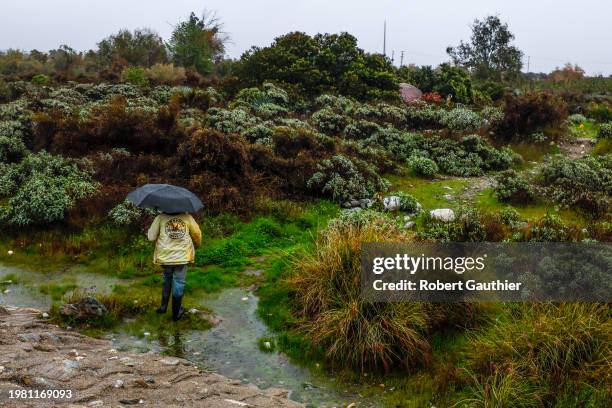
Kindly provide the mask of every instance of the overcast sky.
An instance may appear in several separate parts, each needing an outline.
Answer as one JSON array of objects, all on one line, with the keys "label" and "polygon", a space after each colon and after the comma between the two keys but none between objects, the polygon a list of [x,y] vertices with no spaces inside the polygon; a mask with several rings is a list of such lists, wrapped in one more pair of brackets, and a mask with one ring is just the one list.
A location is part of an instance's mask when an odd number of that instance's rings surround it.
[{"label": "overcast sky", "polygon": [[34,0],[2,0],[0,7],[0,49],[14,48],[47,50],[65,43],[79,50],[93,49],[99,40],[123,28],[131,29],[149,27],[155,30],[166,40],[169,36],[173,25],[193,11],[199,14],[204,8],[216,11],[232,41],[227,48],[228,56],[237,57],[253,45],[264,46],[270,44],[274,38],[290,31],[304,31],[308,33],[348,31],[358,38],[359,46],[369,51],[382,52],[383,22],[387,20],[387,53],[395,52],[395,62],[399,65],[400,53],[404,50],[404,63],[435,64],[449,60],[444,51],[447,46],[469,38],[471,21],[492,14],[497,14],[510,25],[511,30],[516,36],[516,45],[531,57],[530,71],[547,72],[567,62],[577,63],[591,74],[612,75],[612,0],[332,0]]}]

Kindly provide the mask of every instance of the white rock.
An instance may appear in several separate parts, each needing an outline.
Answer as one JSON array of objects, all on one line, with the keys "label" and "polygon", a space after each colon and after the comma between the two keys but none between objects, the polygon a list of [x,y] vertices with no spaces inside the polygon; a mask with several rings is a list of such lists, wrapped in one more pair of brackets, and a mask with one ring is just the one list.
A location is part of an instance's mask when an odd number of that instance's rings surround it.
[{"label": "white rock", "polygon": [[117,350],[115,349],[109,349],[108,352],[111,353],[117,353]]},{"label": "white rock", "polygon": [[410,229],[415,226],[416,223],[414,221],[410,221],[408,222],[404,225],[404,229]]},{"label": "white rock", "polygon": [[41,316],[43,317],[41,318],[45,318],[45,319],[49,317],[49,314],[45,312],[43,312]]},{"label": "white rock", "polygon": [[7,252],[9,256],[14,254],[15,253],[11,250],[8,250]]},{"label": "white rock", "polygon": [[160,360],[160,363],[165,364],[163,365],[175,366],[179,364],[180,363],[179,359],[175,358],[164,358]]},{"label": "white rock", "polygon": [[271,349],[271,343],[269,341],[265,341],[263,344],[266,349]]},{"label": "white rock", "polygon": [[443,209],[435,209],[430,211],[430,214],[432,218],[445,222],[449,222],[454,221],[455,217],[455,212],[451,209],[445,208]]},{"label": "white rock", "polygon": [[0,373],[2,373],[4,371],[5,367],[4,366],[0,366]]},{"label": "white rock", "polygon": [[200,311],[199,310],[195,308],[190,308],[188,312],[191,314],[196,314]]},{"label": "white rock", "polygon": [[124,381],[119,379],[117,380],[116,381],[114,385],[115,388],[122,388],[124,385]]},{"label": "white rock", "polygon": [[244,297],[240,300],[244,301],[248,301],[250,299],[248,297]]},{"label": "white rock", "polygon": [[401,201],[400,197],[396,196],[388,196],[383,199],[383,203],[384,207],[385,210],[392,211],[399,209],[401,205]]},{"label": "white rock", "polygon": [[5,289],[3,293],[6,294],[10,293],[11,291],[8,289],[6,289],[6,291]]},{"label": "white rock", "polygon": [[443,186],[443,188],[448,190],[452,190],[452,187],[448,186]]},{"label": "white rock", "polygon": [[103,406],[103,404],[104,404],[102,400],[96,400],[89,403],[88,406],[93,407]]},{"label": "white rock", "polygon": [[150,336],[152,334],[148,332],[144,332],[143,335],[146,337]]}]

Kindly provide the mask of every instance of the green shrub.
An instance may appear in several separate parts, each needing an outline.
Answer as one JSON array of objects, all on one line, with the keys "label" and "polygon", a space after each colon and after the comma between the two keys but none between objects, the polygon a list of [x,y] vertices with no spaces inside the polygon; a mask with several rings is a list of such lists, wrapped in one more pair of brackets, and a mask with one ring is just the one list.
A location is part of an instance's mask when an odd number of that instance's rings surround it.
[{"label": "green shrub", "polygon": [[20,161],[28,152],[24,142],[24,129],[21,123],[17,121],[0,121],[0,163],[12,163]]},{"label": "green shrub", "polygon": [[122,226],[130,226],[135,224],[141,220],[143,216],[147,215],[152,216],[156,214],[156,211],[148,209],[141,209],[135,206],[129,200],[125,200],[109,210],[108,216],[115,225]]},{"label": "green shrub", "polygon": [[441,120],[442,125],[451,130],[457,132],[467,132],[474,131],[480,128],[483,124],[481,116],[477,113],[468,109],[462,108],[456,108],[449,111],[445,111],[442,113]]},{"label": "green shrub", "polygon": [[381,130],[381,127],[377,123],[365,120],[359,120],[354,122],[349,123],[344,129],[344,133],[345,137],[349,139],[362,140],[367,138],[373,135]]},{"label": "green shrub", "polygon": [[51,155],[42,150],[41,152],[27,156],[19,163],[8,165],[0,163],[0,195],[8,198],[7,205],[1,208],[0,218],[7,223],[18,225],[43,224],[62,220],[68,210],[72,208],[77,200],[90,196],[95,192],[98,186],[92,179],[93,172],[84,162]]},{"label": "green shrub", "polygon": [[273,139],[274,131],[269,127],[264,124],[260,124],[247,129],[241,133],[249,142],[263,145],[273,147]]},{"label": "green shrub", "polygon": [[493,106],[486,106],[480,113],[483,119],[487,121],[488,126],[495,126],[502,121],[504,117],[504,113],[503,109]]},{"label": "green shrub", "polygon": [[47,75],[42,74],[38,74],[34,76],[33,76],[31,81],[33,84],[41,86],[50,84],[51,80],[50,79]]},{"label": "green shrub", "polygon": [[429,178],[433,178],[440,171],[436,163],[436,162],[426,157],[418,156],[412,156],[408,161],[409,165],[416,174],[422,177]]},{"label": "green shrub", "polygon": [[411,144],[412,138],[411,134],[401,131],[391,127],[386,128],[381,128],[369,137],[365,139],[360,143],[364,146],[380,146],[392,154],[397,160],[405,160],[409,155],[413,147]]},{"label": "green shrub", "polygon": [[445,111],[431,106],[427,104],[414,104],[406,108],[406,122],[408,127],[413,128],[434,128],[440,127],[440,121]]},{"label": "green shrub", "polygon": [[341,134],[348,123],[347,118],[342,115],[336,113],[329,108],[324,108],[312,114],[311,119],[314,125],[322,132],[328,135],[337,135]]},{"label": "green shrub", "polygon": [[400,210],[405,212],[411,214],[418,212],[420,205],[414,196],[404,192],[399,192],[394,194],[400,198]]},{"label": "green shrub", "polygon": [[145,68],[139,67],[127,67],[122,70],[121,76],[121,81],[129,83],[138,86],[144,86],[148,85],[148,81],[147,72]]},{"label": "green shrub", "polygon": [[497,184],[495,191],[497,197],[500,201],[518,204],[526,204],[532,202],[535,198],[535,192],[532,186],[532,183],[513,170],[507,170],[501,174],[496,178]]},{"label": "green shrub", "polygon": [[307,182],[308,187],[337,201],[345,201],[351,199],[370,198],[374,193],[387,190],[389,186],[388,182],[377,174],[373,166],[358,159],[351,159],[342,155],[337,155],[324,161],[317,165],[317,171]]},{"label": "green shrub", "polygon": [[505,207],[499,211],[499,218],[502,223],[513,228],[521,221],[521,217],[519,213],[515,208],[509,207]]},{"label": "green shrub", "polygon": [[548,212],[545,216],[535,222],[515,237],[517,241],[536,242],[566,242],[571,239],[568,228],[562,220],[556,215]]},{"label": "green shrub", "polygon": [[247,111],[242,108],[238,108],[230,110],[219,108],[212,108],[208,110],[208,117],[207,121],[209,126],[219,131],[226,133],[240,133],[256,125],[260,122],[260,119],[252,115]]},{"label": "green shrub", "polygon": [[610,123],[601,124],[600,127],[598,134],[598,139],[602,140],[607,139],[612,139],[612,122],[608,122]]},{"label": "green shrub", "polygon": [[604,214],[608,211],[610,204],[610,197],[612,193],[612,155],[594,156],[588,156],[574,160],[558,155],[541,167],[538,177],[541,185],[545,187],[545,194],[554,201],[566,207],[579,207],[594,215]]},{"label": "green shrub", "polygon": [[255,113],[266,118],[272,118],[285,113],[288,111],[286,107],[289,102],[289,98],[285,90],[270,83],[265,83],[261,90],[257,88],[245,88],[240,91],[230,106],[233,107],[241,106],[250,109]]}]

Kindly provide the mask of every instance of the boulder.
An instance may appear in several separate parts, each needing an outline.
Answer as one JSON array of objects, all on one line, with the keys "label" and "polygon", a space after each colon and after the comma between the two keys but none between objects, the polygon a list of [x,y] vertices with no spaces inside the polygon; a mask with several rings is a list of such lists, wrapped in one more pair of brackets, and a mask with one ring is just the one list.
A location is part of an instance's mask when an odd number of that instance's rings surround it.
[{"label": "boulder", "polygon": [[101,317],[107,313],[106,307],[96,299],[90,296],[85,296],[77,302],[72,304],[65,304],[60,307],[59,313],[64,316],[70,316],[75,317],[80,320],[85,320],[89,318]]},{"label": "boulder", "polygon": [[446,208],[442,209],[435,209],[430,211],[430,214],[433,219],[439,220],[445,222],[451,222],[455,220],[455,214],[453,210],[451,209]]},{"label": "boulder", "polygon": [[416,101],[421,99],[423,94],[421,90],[414,86],[406,83],[400,83],[399,88],[400,86],[400,95],[403,101],[408,104]]},{"label": "boulder", "polygon": [[383,201],[384,209],[390,211],[394,211],[399,209],[401,205],[401,201],[400,197],[396,196],[388,196],[383,199]]}]

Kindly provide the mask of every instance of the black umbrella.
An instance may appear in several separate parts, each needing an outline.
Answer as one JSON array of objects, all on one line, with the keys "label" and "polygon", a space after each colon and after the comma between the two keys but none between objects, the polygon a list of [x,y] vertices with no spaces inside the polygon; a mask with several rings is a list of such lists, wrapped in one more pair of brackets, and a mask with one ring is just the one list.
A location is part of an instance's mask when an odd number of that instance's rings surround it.
[{"label": "black umbrella", "polygon": [[179,213],[186,212],[193,213],[203,208],[203,204],[198,197],[187,189],[167,184],[147,184],[129,193],[127,199],[139,208],[146,208],[155,209],[167,213]]}]

